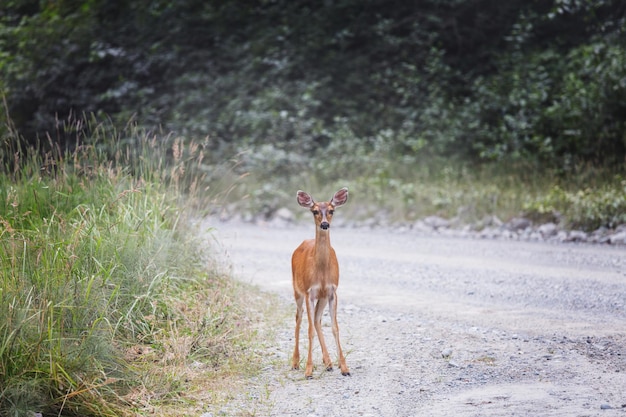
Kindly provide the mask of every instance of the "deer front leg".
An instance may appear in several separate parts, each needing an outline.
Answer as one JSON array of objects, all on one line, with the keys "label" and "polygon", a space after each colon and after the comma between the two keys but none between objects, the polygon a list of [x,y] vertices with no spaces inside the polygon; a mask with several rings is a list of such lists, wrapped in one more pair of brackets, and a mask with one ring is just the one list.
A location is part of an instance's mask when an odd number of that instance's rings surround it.
[{"label": "deer front leg", "polygon": [[292,359],[292,369],[296,370],[299,369],[300,356],[299,355],[299,339],[301,324],[303,313],[303,302],[304,297],[300,295],[296,295],[296,304],[297,308],[296,313],[295,341],[295,346]]},{"label": "deer front leg", "polygon": [[339,329],[337,321],[337,297],[336,292],[333,292],[329,298],[329,311],[331,318],[331,322],[333,335],[336,343],[337,348],[339,365],[341,370],[342,375],[347,376],[351,375],[341,348],[340,342]]},{"label": "deer front leg", "polygon": [[328,299],[325,297],[321,297],[318,301],[315,308],[315,319],[314,323],[322,351],[323,359],[327,371],[332,371],[333,369],[332,362],[329,355],[325,341],[322,328],[322,320],[323,312],[325,308],[328,303]]}]

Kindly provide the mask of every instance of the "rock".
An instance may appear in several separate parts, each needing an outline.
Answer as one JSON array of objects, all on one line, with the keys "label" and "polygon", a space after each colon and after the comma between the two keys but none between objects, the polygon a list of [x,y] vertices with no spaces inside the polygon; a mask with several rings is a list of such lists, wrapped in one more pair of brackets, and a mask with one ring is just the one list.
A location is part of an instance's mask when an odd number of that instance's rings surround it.
[{"label": "rock", "polygon": [[518,235],[512,231],[510,230],[504,230],[500,229],[501,233],[500,235],[501,237],[502,238],[510,240],[511,239],[517,239]]},{"label": "rock", "polygon": [[292,211],[287,208],[283,207],[282,207],[275,212],[274,218],[286,221],[287,222],[291,222],[293,221],[295,217]]},{"label": "rock", "polygon": [[451,348],[446,348],[441,351],[442,358],[448,358],[452,355],[452,351],[453,352]]},{"label": "rock", "polygon": [[621,245],[626,244],[626,231],[622,231],[609,236],[608,241],[611,244],[617,244]]},{"label": "rock", "polygon": [[284,207],[272,212],[271,211],[264,217],[260,217],[256,219],[256,223],[261,225],[273,227],[277,227],[282,228],[287,227],[292,224],[295,220],[295,216],[292,211]]},{"label": "rock", "polygon": [[525,230],[531,227],[532,226],[532,222],[528,219],[524,218],[512,218],[505,226],[506,228],[513,231],[520,231]]},{"label": "rock", "polygon": [[424,221],[420,220],[417,220],[411,227],[411,229],[418,232],[432,232],[433,229],[427,225]]},{"label": "rock", "polygon": [[605,226],[602,226],[592,232],[592,236],[603,236],[607,234],[608,230]]},{"label": "rock", "polygon": [[601,226],[601,227],[592,232],[588,240],[594,243],[608,243],[609,241],[609,229],[603,226]]},{"label": "rock", "polygon": [[429,216],[423,219],[424,224],[433,228],[434,229],[445,228],[449,227],[450,223],[449,221],[445,219],[438,216]]},{"label": "rock", "polygon": [[608,404],[602,404],[599,409],[606,410],[614,408],[610,405]]},{"label": "rock", "polygon": [[555,236],[558,232],[558,230],[556,224],[550,222],[539,226],[537,230],[540,235],[545,238]]},{"label": "rock", "polygon": [[565,231],[558,231],[557,235],[555,236],[555,240],[559,242],[566,242],[568,238],[568,233]]},{"label": "rock", "polygon": [[566,239],[566,241],[571,242],[583,242],[587,241],[588,235],[583,231],[573,230],[571,231],[570,231]]},{"label": "rock", "polygon": [[494,239],[500,237],[501,235],[500,229],[492,227],[487,227],[480,232],[480,237],[483,238]]}]

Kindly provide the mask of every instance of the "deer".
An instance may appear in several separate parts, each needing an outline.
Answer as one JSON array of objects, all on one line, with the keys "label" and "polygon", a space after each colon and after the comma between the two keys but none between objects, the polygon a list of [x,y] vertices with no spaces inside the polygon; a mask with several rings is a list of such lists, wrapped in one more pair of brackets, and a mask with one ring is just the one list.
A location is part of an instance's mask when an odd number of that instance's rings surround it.
[{"label": "deer", "polygon": [[334,210],[348,202],[348,188],[342,188],[335,193],[329,202],[317,202],[307,193],[301,190],[297,190],[297,201],[299,205],[310,210],[313,215],[315,226],[315,239],[304,240],[294,251],[292,257],[292,268],[293,286],[296,308],[295,344],[292,360],[292,369],[298,370],[300,365],[299,340],[304,303],[306,307],[308,323],[308,353],[305,372],[305,379],[312,379],[313,368],[312,351],[314,332],[316,332],[322,349],[323,361],[327,371],[333,371],[333,365],[328,352],[322,330],[321,322],[324,309],[328,304],[333,336],[336,343],[339,365],[342,376],[350,376],[350,372],[341,348],[337,318],[337,289],[339,282],[339,269],[335,250],[331,247],[329,232]]}]

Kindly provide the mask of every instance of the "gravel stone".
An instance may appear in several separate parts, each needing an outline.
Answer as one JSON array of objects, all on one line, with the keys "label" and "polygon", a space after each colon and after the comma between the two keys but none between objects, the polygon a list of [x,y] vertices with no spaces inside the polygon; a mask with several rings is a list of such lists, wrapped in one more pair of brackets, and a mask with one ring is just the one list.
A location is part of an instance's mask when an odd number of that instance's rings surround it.
[{"label": "gravel stone", "polygon": [[542,225],[536,230],[541,234],[541,236],[545,238],[550,237],[551,237],[557,234],[558,230],[556,224],[552,223],[547,223]]},{"label": "gravel stone", "polygon": [[609,238],[609,243],[614,244],[619,244],[621,245],[626,244],[626,231],[622,231],[612,235]]}]

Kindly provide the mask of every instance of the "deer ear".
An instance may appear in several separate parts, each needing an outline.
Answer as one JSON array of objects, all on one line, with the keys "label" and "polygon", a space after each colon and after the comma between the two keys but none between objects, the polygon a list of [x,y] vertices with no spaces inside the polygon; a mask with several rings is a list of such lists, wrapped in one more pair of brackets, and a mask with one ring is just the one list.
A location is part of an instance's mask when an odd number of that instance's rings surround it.
[{"label": "deer ear", "polygon": [[345,187],[336,192],[330,202],[334,207],[338,207],[346,203],[348,199],[348,189]]},{"label": "deer ear", "polygon": [[297,196],[297,200],[300,206],[307,208],[309,208],[313,206],[314,202],[311,196],[307,193],[303,191],[299,190],[298,189]]}]

